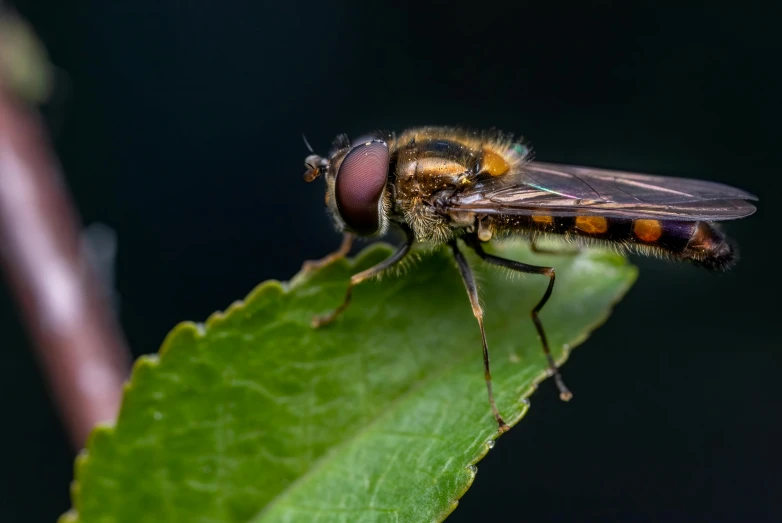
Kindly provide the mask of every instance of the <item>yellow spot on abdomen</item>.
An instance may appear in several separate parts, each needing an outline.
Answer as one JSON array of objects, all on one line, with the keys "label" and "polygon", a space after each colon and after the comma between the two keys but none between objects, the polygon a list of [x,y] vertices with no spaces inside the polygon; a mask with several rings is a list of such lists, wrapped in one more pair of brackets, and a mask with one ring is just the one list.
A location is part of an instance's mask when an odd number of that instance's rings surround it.
[{"label": "yellow spot on abdomen", "polygon": [[634,220],[634,233],[637,238],[645,242],[653,242],[659,239],[662,235],[663,229],[662,225],[659,220],[645,219]]},{"label": "yellow spot on abdomen", "polygon": [[542,224],[546,224],[550,225],[553,224],[553,217],[551,216],[538,215],[534,215],[530,217],[532,218],[532,220],[536,223]]},{"label": "yellow spot on abdomen", "polygon": [[481,168],[482,172],[485,172],[492,176],[500,176],[508,172],[510,166],[506,160],[500,155],[490,149],[484,148],[482,153],[481,164]]},{"label": "yellow spot on abdomen", "polygon": [[590,234],[601,234],[607,232],[608,228],[608,224],[606,218],[598,216],[579,216],[575,218],[575,225],[577,229]]}]

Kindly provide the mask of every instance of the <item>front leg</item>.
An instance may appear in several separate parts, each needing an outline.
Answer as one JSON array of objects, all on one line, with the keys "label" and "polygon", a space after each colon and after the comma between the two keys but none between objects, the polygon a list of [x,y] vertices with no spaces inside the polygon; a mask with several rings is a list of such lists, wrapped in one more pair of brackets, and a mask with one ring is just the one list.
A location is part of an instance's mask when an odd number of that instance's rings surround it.
[{"label": "front leg", "polygon": [[318,260],[308,260],[303,263],[302,270],[305,272],[310,272],[320,268],[346,256],[349,252],[352,246],[353,238],[353,234],[349,233],[344,233],[342,242],[339,248],[335,251]]},{"label": "front leg", "polygon": [[377,275],[401,261],[409,252],[415,240],[415,237],[411,229],[405,227],[406,239],[404,244],[392,255],[378,264],[352,276],[345,295],[344,301],[334,310],[328,314],[313,317],[312,322],[312,326],[316,328],[329,324],[333,321],[347,308],[351,301],[353,288],[360,283]]}]

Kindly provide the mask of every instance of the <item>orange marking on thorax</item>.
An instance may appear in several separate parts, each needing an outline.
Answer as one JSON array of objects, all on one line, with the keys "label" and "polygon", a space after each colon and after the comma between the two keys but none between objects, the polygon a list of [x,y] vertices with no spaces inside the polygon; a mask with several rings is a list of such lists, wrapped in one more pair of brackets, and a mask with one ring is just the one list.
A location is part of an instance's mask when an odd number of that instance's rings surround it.
[{"label": "orange marking on thorax", "polygon": [[598,216],[579,216],[575,218],[575,225],[577,229],[590,234],[598,234],[605,233],[608,229],[608,224],[606,218]]},{"label": "orange marking on thorax", "polygon": [[662,224],[658,220],[648,219],[639,219],[634,221],[633,230],[636,237],[642,241],[647,242],[653,242],[657,240],[662,236],[663,230]]},{"label": "orange marking on thorax", "polygon": [[484,148],[482,152],[481,165],[482,171],[487,173],[492,176],[500,176],[508,172],[510,166],[506,160],[502,156],[487,148]]},{"label": "orange marking on thorax", "polygon": [[546,224],[550,225],[553,224],[553,217],[551,216],[539,215],[532,215],[531,217],[534,222],[537,223],[542,224]]}]

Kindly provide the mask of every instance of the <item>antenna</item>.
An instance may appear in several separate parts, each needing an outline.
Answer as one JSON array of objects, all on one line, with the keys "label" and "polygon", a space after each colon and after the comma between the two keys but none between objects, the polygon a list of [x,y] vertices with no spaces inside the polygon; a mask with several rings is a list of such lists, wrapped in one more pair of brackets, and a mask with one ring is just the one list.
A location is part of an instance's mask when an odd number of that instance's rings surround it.
[{"label": "antenna", "polygon": [[315,152],[314,150],[308,141],[305,135],[302,132],[302,135],[301,135],[306,147],[307,147],[310,152],[310,153],[315,154]]}]

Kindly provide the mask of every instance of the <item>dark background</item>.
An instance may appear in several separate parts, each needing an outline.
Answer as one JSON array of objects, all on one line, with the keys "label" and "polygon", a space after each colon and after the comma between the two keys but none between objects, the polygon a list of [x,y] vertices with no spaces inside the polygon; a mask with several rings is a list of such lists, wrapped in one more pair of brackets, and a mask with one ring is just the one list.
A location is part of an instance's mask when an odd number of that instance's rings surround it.
[{"label": "dark background", "polygon": [[[697,9],[540,11],[523,4],[457,6],[452,3],[274,3],[160,0],[154,3],[91,1],[65,8],[53,2],[20,2],[16,4],[38,31],[61,73],[55,100],[44,110],[71,189],[85,223],[103,222],[118,233],[117,283],[123,326],[136,355],[155,351],[169,329],[182,319],[200,320],[243,296],[263,279],[291,277],[304,259],[321,256],[339,243],[323,209],[323,184],[304,184],[302,131],[318,151],[326,151],[334,134],[426,124],[461,124],[478,128],[494,126],[524,135],[535,144],[538,159],[710,179],[740,186],[762,198],[756,216],[726,226],[739,243],[743,260],[726,276],[654,260],[639,260],[641,278],[607,323],[576,351],[563,371],[576,399],[563,405],[550,382],[533,395],[531,412],[479,465],[477,480],[449,521],[782,521],[782,466],[779,377],[782,361],[778,330],[781,131],[779,18],[773,13]],[[0,284],[2,454],[0,521],[50,522],[69,507],[68,491],[73,457],[6,287]]]}]

